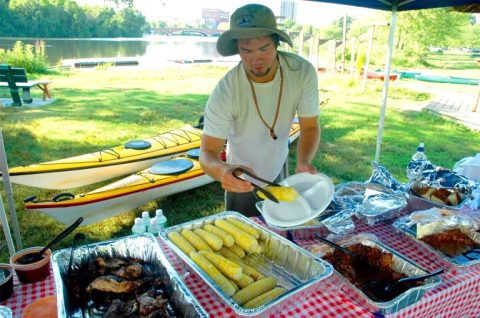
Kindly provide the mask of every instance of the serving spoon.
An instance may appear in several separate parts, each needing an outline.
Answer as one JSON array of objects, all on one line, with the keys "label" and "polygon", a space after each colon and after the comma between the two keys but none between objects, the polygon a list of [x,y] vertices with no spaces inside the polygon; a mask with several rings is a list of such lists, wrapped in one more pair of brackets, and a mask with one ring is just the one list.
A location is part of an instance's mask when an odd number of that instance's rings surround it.
[{"label": "serving spoon", "polygon": [[377,281],[374,280],[366,282],[364,288],[365,288],[377,294],[386,294],[390,293],[403,284],[408,283],[416,282],[418,281],[422,281],[428,278],[436,276],[442,274],[444,271],[443,267],[433,272],[424,275],[412,276],[399,279],[393,282]]},{"label": "serving spoon", "polygon": [[322,237],[316,233],[314,233],[314,236],[321,241],[329,245],[346,254],[360,261],[365,262],[365,259],[359,255],[327,239]]},{"label": "serving spoon", "polygon": [[59,234],[50,242],[42,249],[38,252],[26,254],[17,260],[18,264],[24,265],[34,263],[43,259],[43,254],[49,249],[60,241],[64,238],[80,225],[83,221],[83,217],[80,217],[71,225]]}]

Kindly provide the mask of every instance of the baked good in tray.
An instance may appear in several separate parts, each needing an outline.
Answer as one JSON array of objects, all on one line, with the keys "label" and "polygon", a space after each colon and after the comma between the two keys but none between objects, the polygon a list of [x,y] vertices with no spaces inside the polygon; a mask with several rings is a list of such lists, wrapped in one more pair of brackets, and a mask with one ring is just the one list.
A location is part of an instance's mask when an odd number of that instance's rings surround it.
[{"label": "baked good in tray", "polygon": [[423,186],[419,184],[416,184],[412,187],[412,191],[419,196],[426,199],[439,204],[450,206],[456,206],[463,202],[464,197],[459,191],[455,189],[441,188],[437,188],[433,187]]},{"label": "baked good in tray", "polygon": [[473,249],[477,249],[480,248],[480,245],[471,238],[468,234],[464,233],[461,229],[457,228],[453,228],[425,236],[419,239],[422,241],[445,254],[450,257],[458,256]]},{"label": "baked good in tray", "polygon": [[423,284],[422,282],[414,282],[402,284],[397,288],[388,293],[383,292],[370,288],[369,282],[374,281],[379,281],[385,283],[392,283],[407,276],[403,273],[397,271],[392,267],[393,263],[393,254],[382,251],[378,248],[357,243],[346,247],[351,251],[360,256],[360,260],[353,257],[336,249],[322,257],[332,264],[336,270],[358,288],[364,292],[367,296],[376,301],[390,301],[407,290],[416,286]]}]

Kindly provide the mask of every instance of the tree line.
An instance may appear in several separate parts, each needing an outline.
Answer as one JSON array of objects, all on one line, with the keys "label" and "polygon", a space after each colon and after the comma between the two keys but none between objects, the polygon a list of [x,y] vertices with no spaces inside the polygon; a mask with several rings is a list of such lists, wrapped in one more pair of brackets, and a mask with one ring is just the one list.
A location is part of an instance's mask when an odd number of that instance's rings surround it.
[{"label": "tree line", "polygon": [[85,37],[139,37],[149,31],[149,26],[143,14],[130,5],[117,10],[107,6],[81,6],[71,0],[0,0],[0,36],[9,37],[58,37],[62,38]]}]

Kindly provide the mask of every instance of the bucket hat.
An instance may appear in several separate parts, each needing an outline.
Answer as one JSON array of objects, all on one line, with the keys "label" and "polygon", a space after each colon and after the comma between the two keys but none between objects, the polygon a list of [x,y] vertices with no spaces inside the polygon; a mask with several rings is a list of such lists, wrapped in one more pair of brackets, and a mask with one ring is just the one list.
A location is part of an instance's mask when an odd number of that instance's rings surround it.
[{"label": "bucket hat", "polygon": [[240,39],[261,37],[272,34],[278,34],[280,40],[287,43],[291,46],[293,46],[292,42],[288,34],[278,29],[275,16],[270,8],[259,4],[249,4],[235,10],[230,19],[230,29],[222,33],[217,42],[217,51],[223,56],[229,56],[238,54],[238,48],[235,40]]}]

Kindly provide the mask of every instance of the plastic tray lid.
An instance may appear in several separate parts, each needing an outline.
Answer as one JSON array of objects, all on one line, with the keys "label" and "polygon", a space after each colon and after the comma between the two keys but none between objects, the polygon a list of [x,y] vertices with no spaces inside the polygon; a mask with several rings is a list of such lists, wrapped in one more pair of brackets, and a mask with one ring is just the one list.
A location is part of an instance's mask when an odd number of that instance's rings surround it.
[{"label": "plastic tray lid", "polygon": [[284,202],[276,203],[270,200],[265,200],[260,210],[267,223],[275,226],[284,227],[296,226],[307,222],[319,216],[328,206],[333,198],[335,189],[332,180],[327,176],[321,173],[314,174],[304,173],[300,173],[288,177],[280,182],[280,185],[293,187],[298,191],[299,196],[296,200],[289,202]]}]

